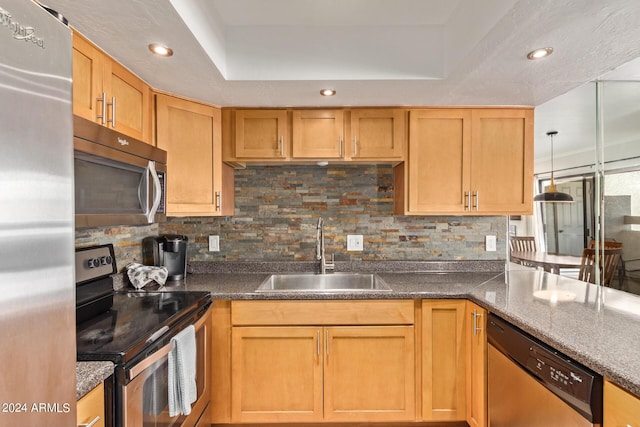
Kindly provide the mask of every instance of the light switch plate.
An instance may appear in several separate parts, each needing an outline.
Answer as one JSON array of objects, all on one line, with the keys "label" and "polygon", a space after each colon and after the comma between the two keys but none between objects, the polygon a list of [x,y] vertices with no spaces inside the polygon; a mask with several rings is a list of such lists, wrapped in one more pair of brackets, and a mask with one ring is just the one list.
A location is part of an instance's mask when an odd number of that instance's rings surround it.
[{"label": "light switch plate", "polygon": [[486,236],[485,245],[485,250],[488,251],[496,251],[497,241],[497,237],[494,235],[488,235]]},{"label": "light switch plate", "polygon": [[347,235],[347,251],[363,251],[363,236],[361,235]]},{"label": "light switch plate", "polygon": [[209,251],[212,252],[218,252],[220,251],[219,240],[219,236],[217,235],[210,235],[209,238]]}]

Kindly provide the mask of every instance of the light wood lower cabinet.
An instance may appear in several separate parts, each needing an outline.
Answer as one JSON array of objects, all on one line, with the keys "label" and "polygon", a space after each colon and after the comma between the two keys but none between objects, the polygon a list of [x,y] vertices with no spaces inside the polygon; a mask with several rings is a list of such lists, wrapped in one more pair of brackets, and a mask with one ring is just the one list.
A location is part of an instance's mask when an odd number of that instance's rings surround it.
[{"label": "light wood lower cabinet", "polygon": [[[395,324],[356,326],[330,325],[336,319],[343,320],[351,316],[348,306],[355,306],[355,313],[368,312],[366,322],[375,322],[376,313],[386,320],[390,317],[382,309],[389,306],[389,301],[380,305],[372,302],[323,301],[318,304],[324,309],[315,317],[316,325],[305,325],[313,316],[301,315],[296,326],[232,326],[231,359],[231,421],[236,423],[253,422],[383,422],[415,420],[415,385],[414,328],[412,324]],[[254,311],[252,302],[232,302],[232,318],[239,324],[267,322],[264,302],[256,301]],[[285,318],[295,324],[290,314],[301,311],[295,302],[283,303],[274,302],[274,309],[271,313],[274,324]],[[390,312],[396,313],[413,312],[413,301],[395,302],[401,307]],[[399,316],[401,322],[407,323],[405,316]],[[308,307],[308,302],[301,302],[302,307]]]},{"label": "light wood lower cabinet", "polygon": [[321,345],[320,329],[311,327],[241,327],[232,329],[232,420],[236,422],[310,422],[322,420],[323,414],[322,354],[318,350]]},{"label": "light wood lower cabinet", "polygon": [[607,380],[604,380],[604,414],[603,427],[640,427],[640,398],[626,391]]},{"label": "light wood lower cabinet", "polygon": [[466,301],[466,321],[469,328],[466,334],[468,338],[468,343],[466,368],[467,392],[466,400],[467,404],[466,416],[466,420],[470,427],[485,427],[488,425],[487,414],[487,346],[486,323],[486,310],[471,302]]},{"label": "light wood lower cabinet", "polygon": [[424,421],[464,421],[466,417],[466,380],[465,376],[467,344],[465,337],[466,304],[464,300],[423,300],[422,305],[422,416]]},{"label": "light wood lower cabinet", "polygon": [[104,389],[102,382],[96,387],[80,399],[77,403],[77,422],[78,426],[83,425],[87,425],[94,421],[99,416],[99,420],[92,427],[105,427]]}]

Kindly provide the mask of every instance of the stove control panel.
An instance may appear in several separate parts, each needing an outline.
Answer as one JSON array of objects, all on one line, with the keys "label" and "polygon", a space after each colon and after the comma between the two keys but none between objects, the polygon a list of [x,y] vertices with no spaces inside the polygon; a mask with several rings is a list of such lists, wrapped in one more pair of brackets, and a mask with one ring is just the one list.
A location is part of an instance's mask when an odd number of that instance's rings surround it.
[{"label": "stove control panel", "polygon": [[106,245],[96,246],[85,248],[80,248],[76,249],[75,263],[76,283],[78,284],[115,274],[117,270],[114,253],[114,249],[111,243]]}]

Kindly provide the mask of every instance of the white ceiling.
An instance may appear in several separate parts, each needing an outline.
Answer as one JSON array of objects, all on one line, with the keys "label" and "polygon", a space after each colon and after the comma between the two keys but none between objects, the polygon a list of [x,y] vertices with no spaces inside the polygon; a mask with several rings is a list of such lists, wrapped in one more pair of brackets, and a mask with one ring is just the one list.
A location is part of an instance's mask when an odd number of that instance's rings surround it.
[{"label": "white ceiling", "polygon": [[[220,106],[282,107],[286,106],[529,105],[536,107],[536,159],[549,157],[547,130],[559,130],[555,152],[574,152],[577,145],[591,144],[594,138],[594,94],[586,83],[600,77],[626,63],[640,57],[640,0],[231,0],[46,0],[47,4],[67,17],[72,25],[155,88]],[[149,54],[148,43],[164,42],[175,50],[174,57],[163,59]],[[609,74],[607,78],[639,80],[640,67],[629,66]],[[524,57],[531,49],[552,46],[555,53],[542,61],[529,61]],[[326,87],[336,88],[336,97],[320,97],[319,90]]]}]

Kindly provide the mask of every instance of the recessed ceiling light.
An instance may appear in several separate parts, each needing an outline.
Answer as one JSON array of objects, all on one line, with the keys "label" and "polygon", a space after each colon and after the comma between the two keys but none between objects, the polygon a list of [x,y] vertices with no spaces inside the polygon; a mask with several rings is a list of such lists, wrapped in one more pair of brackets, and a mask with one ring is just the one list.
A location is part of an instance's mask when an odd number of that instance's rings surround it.
[{"label": "recessed ceiling light", "polygon": [[155,43],[153,43],[148,46],[150,51],[156,55],[164,57],[169,57],[173,55],[173,50],[167,46]]},{"label": "recessed ceiling light", "polygon": [[532,51],[527,54],[527,58],[530,60],[542,59],[548,56],[553,52],[553,48],[549,47],[545,47],[547,48],[542,48],[536,49]]},{"label": "recessed ceiling light", "polygon": [[321,95],[326,96],[332,96],[336,94],[336,90],[330,89],[322,89],[320,92]]}]

